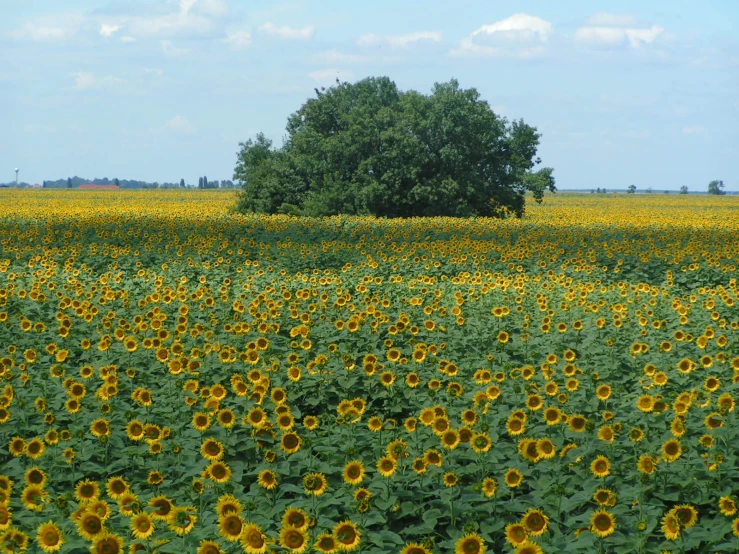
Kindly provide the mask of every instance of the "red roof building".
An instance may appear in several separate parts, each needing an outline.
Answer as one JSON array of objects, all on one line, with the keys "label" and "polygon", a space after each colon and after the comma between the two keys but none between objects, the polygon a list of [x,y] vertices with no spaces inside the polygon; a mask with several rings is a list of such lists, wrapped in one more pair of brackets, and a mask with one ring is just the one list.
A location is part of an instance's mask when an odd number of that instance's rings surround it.
[{"label": "red roof building", "polygon": [[78,185],[77,189],[92,189],[115,190],[119,190],[120,187],[115,185],[108,185],[89,183]]}]

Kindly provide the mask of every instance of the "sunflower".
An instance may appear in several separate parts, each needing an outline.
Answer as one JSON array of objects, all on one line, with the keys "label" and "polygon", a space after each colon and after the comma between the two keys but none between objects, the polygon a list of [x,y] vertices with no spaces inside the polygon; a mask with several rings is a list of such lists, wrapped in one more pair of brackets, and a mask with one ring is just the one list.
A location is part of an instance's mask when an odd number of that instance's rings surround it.
[{"label": "sunflower", "polygon": [[224,495],[219,498],[216,508],[216,512],[219,518],[223,517],[231,513],[238,514],[242,511],[242,506],[239,500],[235,496],[228,494],[230,495]]},{"label": "sunflower", "polygon": [[75,488],[75,497],[79,503],[83,503],[91,501],[98,498],[100,495],[100,488],[97,482],[86,479],[77,484]]},{"label": "sunflower", "polygon": [[149,501],[149,506],[156,509],[152,512],[152,517],[156,520],[163,521],[167,521],[174,508],[173,502],[165,496],[156,496]]},{"label": "sunflower", "polygon": [[307,495],[320,496],[326,492],[328,486],[328,482],[325,476],[321,473],[309,473],[303,478],[304,490]]},{"label": "sunflower", "polygon": [[527,540],[517,546],[516,551],[515,549],[514,554],[543,554],[543,551],[539,545],[531,541]]},{"label": "sunflower", "polygon": [[509,418],[506,424],[506,430],[509,435],[513,437],[520,435],[525,432],[525,423],[523,420],[516,418]]},{"label": "sunflower", "polygon": [[669,512],[662,518],[661,530],[662,529],[664,535],[667,540],[676,540],[680,537],[681,528],[680,523],[677,517],[673,513]]},{"label": "sunflower", "polygon": [[496,494],[497,488],[497,482],[492,478],[488,477],[483,480],[481,488],[483,495],[487,498],[491,498]]},{"label": "sunflower", "polygon": [[523,516],[521,521],[531,536],[537,537],[546,532],[549,520],[549,518],[542,511],[534,509],[529,509]]},{"label": "sunflower", "polygon": [[83,512],[77,523],[78,531],[80,535],[83,538],[91,541],[105,532],[102,519],[97,514],[89,512]]},{"label": "sunflower", "polygon": [[568,428],[573,432],[585,432],[587,424],[587,420],[584,416],[580,415],[573,415],[568,418]]},{"label": "sunflower", "polygon": [[661,450],[662,458],[665,462],[669,463],[673,462],[679,458],[683,452],[681,444],[678,440],[674,439],[670,439],[663,444]]},{"label": "sunflower", "polygon": [[388,387],[392,386],[397,378],[394,372],[386,371],[380,374],[380,381],[383,386]]},{"label": "sunflower", "polygon": [[193,415],[192,421],[192,425],[197,431],[202,432],[208,429],[211,423],[210,415],[204,412],[198,412]]},{"label": "sunflower", "polygon": [[506,541],[510,543],[514,547],[524,542],[528,539],[528,534],[526,528],[523,524],[519,523],[512,523],[505,526],[505,535]]},{"label": "sunflower", "polygon": [[397,468],[396,460],[391,457],[387,456],[379,459],[377,463],[377,471],[384,477],[388,478],[394,474]]},{"label": "sunflower", "polygon": [[354,523],[346,519],[345,521],[338,523],[333,529],[332,535],[339,544],[337,545],[339,549],[345,552],[350,552],[359,548],[361,541],[361,534]]},{"label": "sunflower", "polygon": [[253,523],[244,522],[240,538],[240,542],[243,549],[247,554],[264,554],[270,549],[266,539],[259,526]]},{"label": "sunflower", "polygon": [[277,476],[275,472],[271,470],[267,469],[260,472],[258,476],[258,482],[260,486],[267,490],[271,490],[277,487],[278,483]]},{"label": "sunflower", "polygon": [[298,508],[288,508],[285,512],[282,519],[282,525],[286,528],[294,528],[303,531],[308,529],[310,523],[310,519],[304,511]]},{"label": "sunflower", "polygon": [[195,507],[177,507],[172,510],[167,520],[167,523],[170,529],[180,536],[188,535],[194,527],[198,517],[191,512],[195,511]]},{"label": "sunflower", "polygon": [[229,513],[219,518],[218,525],[219,533],[221,537],[230,542],[236,542],[239,540],[243,527],[243,520],[237,513]]},{"label": "sunflower", "polygon": [[284,404],[287,400],[287,394],[285,390],[277,387],[272,389],[271,396],[272,401],[277,405]]},{"label": "sunflower", "polygon": [[688,529],[696,524],[698,520],[698,512],[693,506],[685,504],[673,507],[669,512],[676,516],[682,528]]},{"label": "sunflower", "polygon": [[201,446],[200,452],[202,457],[210,461],[216,461],[220,459],[224,453],[224,448],[221,442],[211,438],[204,440]]},{"label": "sunflower", "polygon": [[615,517],[607,511],[603,510],[600,510],[593,513],[590,519],[591,526],[590,529],[593,534],[601,538],[609,537],[615,531],[616,525]]},{"label": "sunflower", "polygon": [[292,454],[300,450],[302,441],[297,433],[293,432],[289,432],[282,435],[281,440],[280,448],[288,454]]},{"label": "sunflower", "polygon": [[381,418],[376,416],[374,416],[369,419],[368,424],[368,429],[373,432],[379,432],[383,427],[383,422]]},{"label": "sunflower", "polygon": [[590,469],[591,473],[597,478],[603,478],[610,474],[610,462],[605,456],[599,455],[591,462]]},{"label": "sunflower", "polygon": [[707,415],[704,420],[704,426],[710,430],[713,430],[721,427],[724,425],[724,421],[721,418],[721,414],[717,412],[712,412]]},{"label": "sunflower", "polygon": [[735,537],[739,537],[739,518],[735,518],[732,522],[732,533]]},{"label": "sunflower", "polygon": [[455,544],[454,554],[484,554],[487,550],[484,540],[479,535],[472,533],[470,533],[457,540]]},{"label": "sunflower", "polygon": [[219,546],[216,542],[203,539],[199,544],[196,554],[223,554],[223,552]]},{"label": "sunflower", "polygon": [[646,474],[651,474],[655,472],[657,468],[657,459],[647,455],[641,455],[637,462],[637,468],[641,473]]},{"label": "sunflower", "polygon": [[454,473],[448,472],[444,474],[443,479],[444,485],[447,487],[453,487],[457,485],[459,481],[459,477]]},{"label": "sunflower", "polygon": [[60,550],[64,543],[64,536],[61,530],[51,521],[49,521],[40,525],[37,531],[36,541],[43,552],[48,553],[56,552]]},{"label": "sunflower", "polygon": [[224,428],[229,428],[233,427],[236,422],[236,418],[234,412],[229,409],[221,409],[218,413],[216,418],[219,425]]},{"label": "sunflower", "polygon": [[440,435],[441,440],[441,444],[444,448],[448,450],[455,450],[460,443],[460,436],[459,432],[453,429],[449,429],[444,432]]},{"label": "sunflower", "polygon": [[26,470],[24,478],[26,485],[33,485],[41,487],[44,487],[47,481],[47,477],[45,473],[37,467],[33,467]]},{"label": "sunflower", "polygon": [[139,500],[137,496],[129,492],[124,494],[119,498],[117,502],[119,507],[119,511],[122,515],[131,516],[138,511],[140,507]]},{"label": "sunflower", "polygon": [[45,450],[45,445],[43,441],[38,438],[34,438],[26,444],[26,455],[30,458],[34,460],[40,458],[43,454]]},{"label": "sunflower", "polygon": [[280,545],[287,549],[291,554],[301,554],[307,550],[309,542],[308,535],[304,530],[291,527],[286,527],[281,530],[279,535]]},{"label": "sunflower", "polygon": [[134,441],[138,441],[142,440],[145,436],[144,427],[143,423],[137,420],[132,420],[127,424],[126,431],[127,435],[129,439]]},{"label": "sunflower", "polygon": [[343,479],[345,483],[355,486],[361,483],[365,474],[365,470],[361,461],[357,460],[354,460],[347,463],[344,468],[343,475]]},{"label": "sunflower", "polygon": [[24,453],[26,449],[26,443],[24,439],[20,437],[15,437],[11,439],[9,446],[9,451],[13,456],[18,457]]},{"label": "sunflower", "polygon": [[324,533],[316,537],[314,545],[313,544],[314,549],[323,554],[335,554],[338,550],[338,546],[336,538],[333,535]]},{"label": "sunflower", "polygon": [[147,480],[148,484],[153,486],[157,486],[163,483],[164,478],[161,472],[157,471],[150,471]]},{"label": "sunflower", "polygon": [[512,468],[507,471],[505,475],[505,484],[510,488],[514,488],[519,487],[523,480],[523,475],[518,469]]},{"label": "sunflower", "polygon": [[106,491],[109,497],[114,500],[118,500],[121,496],[129,491],[129,486],[126,482],[122,477],[112,477],[107,480],[106,486]]},{"label": "sunflower", "polygon": [[644,437],[644,432],[640,429],[635,427],[630,429],[629,436],[629,440],[633,442],[640,442]]},{"label": "sunflower", "polygon": [[215,482],[220,484],[229,482],[231,478],[232,474],[230,467],[225,462],[219,461],[213,461],[206,469],[208,476]]},{"label": "sunflower", "polygon": [[92,554],[120,554],[123,550],[123,540],[117,535],[105,533],[95,539],[91,547]]},{"label": "sunflower", "polygon": [[105,500],[98,499],[88,503],[85,507],[85,509],[90,512],[95,513],[104,521],[110,518],[112,513],[108,504]]},{"label": "sunflower", "polygon": [[6,503],[0,503],[0,530],[7,529],[10,525],[12,521],[12,513],[9,507]]},{"label": "sunflower", "polygon": [[407,543],[400,552],[400,554],[432,554],[425,546],[415,543]]},{"label": "sunflower", "polygon": [[80,411],[81,406],[80,401],[75,398],[71,398],[64,403],[64,409],[68,411],[71,414],[75,414]]},{"label": "sunflower", "polygon": [[145,512],[140,512],[132,517],[130,521],[130,526],[135,539],[140,540],[145,540],[151,537],[155,530],[155,526],[152,517]]},{"label": "sunflower", "polygon": [[724,496],[719,499],[719,509],[722,515],[729,517],[734,516],[737,512],[737,506],[736,502],[732,497],[728,496]]},{"label": "sunflower", "polygon": [[550,459],[556,456],[556,449],[554,443],[548,438],[543,438],[535,441],[536,446],[536,450],[538,454],[538,459]]},{"label": "sunflower", "polygon": [[537,447],[537,441],[530,439],[521,439],[518,444],[518,450],[521,455],[528,461],[534,463],[539,462],[539,453]]},{"label": "sunflower", "polygon": [[613,493],[608,489],[597,489],[593,495],[593,499],[598,505],[602,506],[610,504],[611,497]]}]

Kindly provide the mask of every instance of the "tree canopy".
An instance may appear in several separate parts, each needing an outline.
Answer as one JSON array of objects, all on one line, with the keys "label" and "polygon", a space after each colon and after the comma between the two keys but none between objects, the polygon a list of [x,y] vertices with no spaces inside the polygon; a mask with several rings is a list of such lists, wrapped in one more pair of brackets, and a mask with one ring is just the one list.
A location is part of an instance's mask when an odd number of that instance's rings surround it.
[{"label": "tree canopy", "polygon": [[724,184],[722,180],[712,180],[708,185],[707,193],[714,195],[721,195],[725,194],[724,188]]},{"label": "tree canopy", "polygon": [[536,129],[519,120],[510,122],[493,112],[475,89],[461,89],[456,80],[434,85],[430,96],[412,91],[403,92],[387,77],[365,79],[354,84],[338,82],[328,89],[322,88],[288,119],[284,144],[278,149],[262,134],[240,144],[234,178],[242,184],[237,210],[264,213],[290,213],[315,216],[341,214],[368,214],[385,217],[434,216],[523,216],[527,190],[540,203],[546,190],[556,191],[551,168],[533,169],[541,160],[536,157],[540,135]]}]

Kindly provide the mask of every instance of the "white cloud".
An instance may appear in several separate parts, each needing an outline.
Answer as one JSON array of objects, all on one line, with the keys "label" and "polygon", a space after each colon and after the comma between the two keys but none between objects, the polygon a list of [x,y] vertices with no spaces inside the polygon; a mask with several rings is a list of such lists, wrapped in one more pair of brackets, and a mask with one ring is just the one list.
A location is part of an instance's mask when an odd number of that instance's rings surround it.
[{"label": "white cloud", "polygon": [[180,12],[184,14],[185,14],[189,13],[190,9],[196,4],[198,0],[180,0]]},{"label": "white cloud", "polygon": [[453,57],[475,56],[498,57],[507,57],[525,59],[541,57],[547,53],[544,45],[552,34],[552,26],[550,22],[538,17],[522,13],[518,13],[506,19],[490,24],[482,26],[461,41],[459,46],[450,51],[449,55]]},{"label": "white cloud", "polygon": [[636,18],[631,14],[618,14],[603,12],[598,12],[590,17],[588,20],[588,24],[592,26],[632,26],[636,24]]},{"label": "white cloud", "polygon": [[229,11],[228,3],[224,0],[199,0],[195,7],[196,11],[212,17],[220,17],[226,15]]},{"label": "white cloud", "polygon": [[125,80],[117,77],[112,76],[96,77],[92,72],[77,72],[73,74],[75,81],[75,88],[78,90],[83,90],[87,89],[117,86],[125,83]]},{"label": "white cloud", "polygon": [[160,42],[162,50],[166,56],[171,58],[180,56],[187,53],[188,50],[175,47],[170,40],[161,40]]},{"label": "white cloud", "polygon": [[402,58],[397,56],[381,56],[361,55],[344,53],[337,50],[328,50],[317,53],[314,57],[315,60],[324,64],[354,64],[395,63],[402,61]]},{"label": "white cloud", "polygon": [[438,42],[442,40],[442,32],[416,32],[412,33],[399,35],[387,35],[365,34],[356,41],[359,46],[371,46],[385,44],[394,47],[405,47],[413,43],[421,41],[429,41]]},{"label": "white cloud", "polygon": [[473,37],[479,35],[494,35],[515,40],[531,40],[537,38],[541,41],[547,41],[552,31],[552,24],[541,18],[526,14],[520,13],[490,25],[484,25],[472,33]]},{"label": "white cloud", "polygon": [[598,14],[590,18],[589,22],[599,21],[603,24],[583,26],[577,29],[574,36],[580,42],[610,47],[619,46],[627,42],[631,48],[636,49],[643,45],[653,43],[659,37],[664,36],[664,28],[654,25],[648,28],[644,27],[624,26],[627,22],[634,23],[624,15],[619,17],[612,14]]},{"label": "white cloud", "polygon": [[127,43],[131,43],[136,42],[136,39],[134,37],[128,36],[124,36],[122,37],[121,38],[121,42]]},{"label": "white cloud", "polygon": [[277,37],[283,40],[308,40],[312,38],[314,33],[314,26],[308,26],[301,28],[292,28],[288,26],[278,26],[271,22],[268,22],[260,26],[259,30],[265,34]]},{"label": "white cloud", "polygon": [[144,68],[144,73],[158,77],[162,77],[164,74],[164,70],[160,68]]},{"label": "white cloud", "polygon": [[225,42],[229,44],[235,48],[244,48],[250,45],[252,41],[251,34],[247,31],[236,31],[228,33]]},{"label": "white cloud", "polygon": [[165,127],[177,132],[185,134],[195,134],[195,129],[192,125],[187,118],[181,115],[177,115],[165,123]]},{"label": "white cloud", "polygon": [[704,132],[705,130],[703,126],[699,125],[690,125],[692,126],[687,126],[682,129],[683,134],[700,134]]},{"label": "white cloud", "polygon": [[29,39],[35,41],[51,41],[62,40],[68,38],[74,34],[74,30],[67,27],[29,23],[25,23],[20,30],[14,31],[9,33],[11,38],[22,39]]},{"label": "white cloud", "polygon": [[121,25],[115,25],[101,24],[100,30],[99,32],[101,36],[108,37],[112,36],[115,32],[121,29]]},{"label": "white cloud", "polygon": [[336,69],[324,69],[309,73],[308,75],[311,80],[325,84],[334,84],[337,78],[341,81],[352,81],[354,78],[354,74],[350,71],[344,71]]}]

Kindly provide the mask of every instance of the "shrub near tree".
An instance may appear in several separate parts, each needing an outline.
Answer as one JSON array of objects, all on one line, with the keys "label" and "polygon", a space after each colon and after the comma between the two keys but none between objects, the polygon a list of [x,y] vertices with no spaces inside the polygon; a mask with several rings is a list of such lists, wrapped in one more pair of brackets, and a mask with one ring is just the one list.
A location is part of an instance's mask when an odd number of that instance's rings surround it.
[{"label": "shrub near tree", "polygon": [[540,136],[535,129],[521,120],[510,122],[495,114],[475,89],[461,89],[456,80],[435,85],[430,96],[413,91],[402,92],[388,77],[365,79],[354,84],[342,83],[319,91],[288,119],[286,140],[282,148],[274,148],[271,141],[262,134],[240,145],[234,177],[242,186],[236,211],[267,213],[290,213],[313,216],[344,214],[367,214],[384,217],[433,216],[523,216],[527,190],[540,203],[546,190],[556,191],[552,168],[532,169],[541,161],[536,156]]}]

